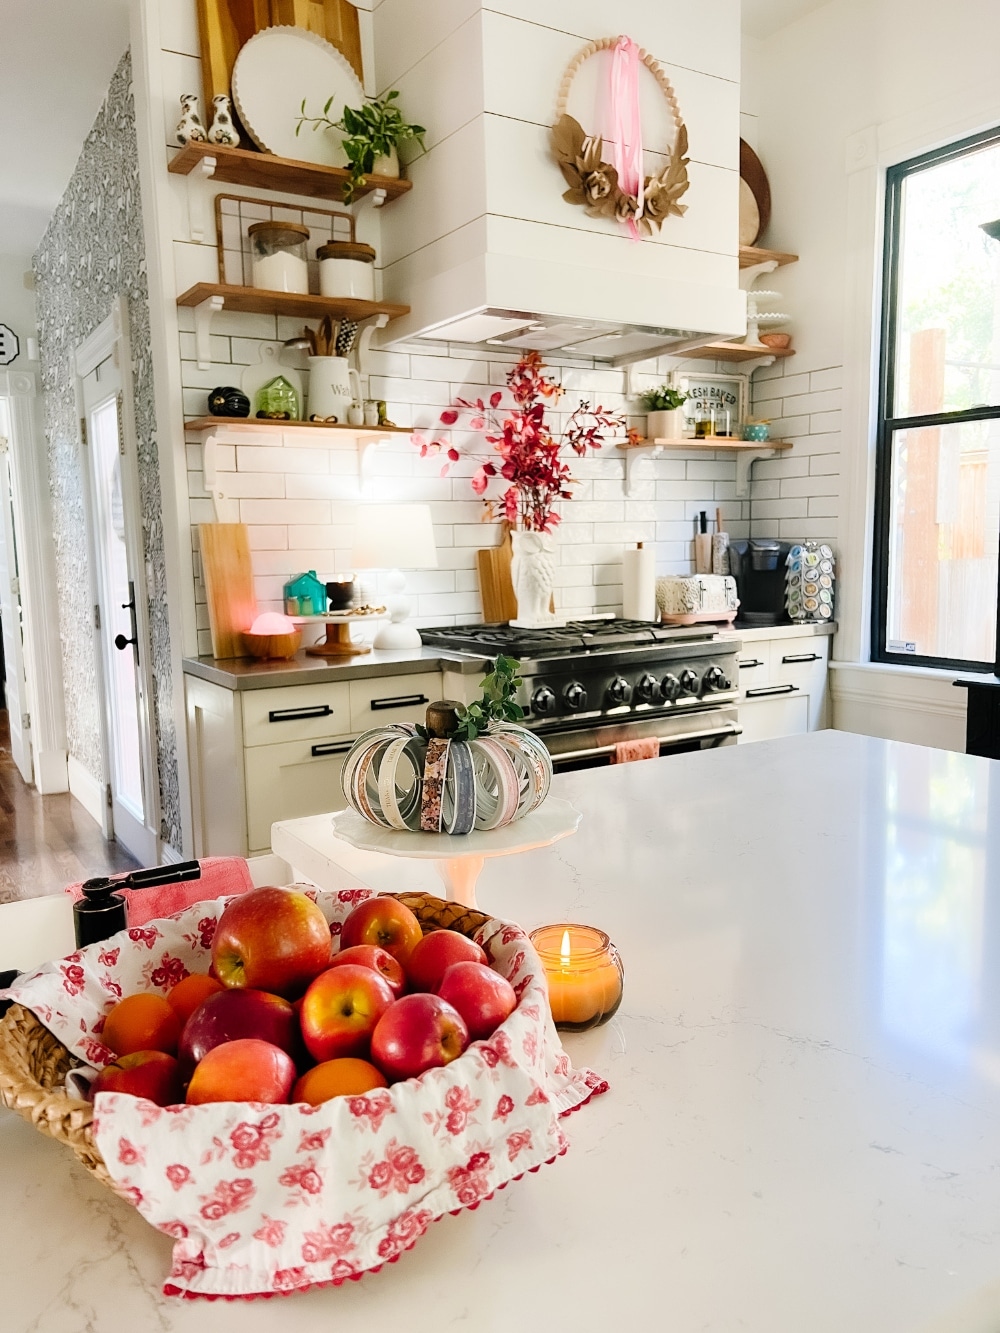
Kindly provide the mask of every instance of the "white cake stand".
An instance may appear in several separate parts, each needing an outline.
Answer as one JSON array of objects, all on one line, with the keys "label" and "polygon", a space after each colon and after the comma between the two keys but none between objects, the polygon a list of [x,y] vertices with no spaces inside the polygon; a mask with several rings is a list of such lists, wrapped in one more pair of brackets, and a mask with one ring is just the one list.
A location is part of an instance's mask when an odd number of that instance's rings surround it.
[{"label": "white cake stand", "polygon": [[377,852],[392,856],[434,861],[445,886],[447,897],[467,907],[476,907],[475,888],[486,859],[514,854],[549,845],[576,832],[582,814],[566,800],[550,797],[537,809],[520,820],[494,831],[475,831],[464,836],[392,830],[372,824],[351,808],[333,814],[334,836],[362,851]]}]

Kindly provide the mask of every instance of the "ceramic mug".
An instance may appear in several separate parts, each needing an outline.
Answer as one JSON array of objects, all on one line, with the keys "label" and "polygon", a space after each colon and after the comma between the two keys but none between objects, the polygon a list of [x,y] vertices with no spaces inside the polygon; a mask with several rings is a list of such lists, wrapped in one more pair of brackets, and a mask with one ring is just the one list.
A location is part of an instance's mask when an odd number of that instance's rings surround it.
[{"label": "ceramic mug", "polygon": [[308,357],[310,376],[308,396],[308,410],[310,416],[324,419],[335,418],[340,423],[346,423],[352,402],[361,398],[361,387],[358,372],[349,366],[347,358],[339,357]]}]

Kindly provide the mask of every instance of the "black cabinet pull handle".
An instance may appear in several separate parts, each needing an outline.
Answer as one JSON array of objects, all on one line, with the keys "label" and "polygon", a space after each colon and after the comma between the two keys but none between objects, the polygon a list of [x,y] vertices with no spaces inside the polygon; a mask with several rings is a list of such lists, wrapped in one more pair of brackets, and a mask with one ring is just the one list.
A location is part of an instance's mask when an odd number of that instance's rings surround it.
[{"label": "black cabinet pull handle", "polygon": [[349,752],[353,747],[354,741],[347,741],[348,742],[314,744],[311,748],[311,755],[314,757],[320,757]]},{"label": "black cabinet pull handle", "polygon": [[782,660],[783,664],[806,663],[822,660],[822,655],[814,653],[806,654],[789,655],[783,656]]},{"label": "black cabinet pull handle", "polygon": [[741,670],[744,670],[759,667],[764,665],[763,661],[756,659],[744,661],[739,661],[738,665]]},{"label": "black cabinet pull handle", "polygon": [[412,694],[408,695],[379,699],[372,699],[370,703],[371,710],[376,711],[430,703],[428,697],[423,694]]},{"label": "black cabinet pull handle", "polygon": [[746,698],[769,696],[784,694],[798,691],[800,688],[792,684],[788,684],[761,688],[753,690],[746,691]]},{"label": "black cabinet pull handle", "polygon": [[305,720],[332,716],[334,710],[328,705],[324,704],[308,707],[272,710],[268,714],[269,722],[274,723],[279,722]]}]

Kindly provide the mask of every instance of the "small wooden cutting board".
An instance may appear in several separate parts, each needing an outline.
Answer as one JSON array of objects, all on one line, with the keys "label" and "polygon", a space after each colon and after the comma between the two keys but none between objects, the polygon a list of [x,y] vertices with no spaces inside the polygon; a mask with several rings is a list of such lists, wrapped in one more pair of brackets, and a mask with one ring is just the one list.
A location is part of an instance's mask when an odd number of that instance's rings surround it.
[{"label": "small wooden cutting board", "polygon": [[512,547],[509,526],[505,522],[501,526],[501,540],[498,546],[477,551],[477,561],[484,621],[488,623],[502,623],[517,617],[517,604],[513,590],[511,574]]},{"label": "small wooden cutting board", "polygon": [[243,632],[249,630],[257,614],[257,608],[247,528],[244,524],[217,524],[199,524],[199,534],[202,574],[206,592],[214,657],[220,659],[244,656]]}]

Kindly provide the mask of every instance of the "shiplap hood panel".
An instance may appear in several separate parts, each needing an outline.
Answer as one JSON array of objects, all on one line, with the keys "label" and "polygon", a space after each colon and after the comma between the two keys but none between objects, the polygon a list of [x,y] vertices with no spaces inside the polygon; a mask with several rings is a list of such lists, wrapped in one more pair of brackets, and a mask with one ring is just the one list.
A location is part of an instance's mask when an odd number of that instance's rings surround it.
[{"label": "shiplap hood panel", "polygon": [[[496,340],[623,363],[711,336],[741,336],[745,331],[745,298],[738,283],[739,0],[528,0],[436,0],[431,6],[407,0],[381,0],[374,13],[378,89],[397,88],[407,117],[428,127],[426,154],[409,165],[414,190],[381,216],[383,295],[411,305],[411,313],[388,328],[386,342],[425,338],[496,346]],[[690,137],[687,214],[669,218],[653,238],[637,242],[613,221],[593,218],[561,198],[565,183],[548,147],[558,85],[567,64],[587,40],[624,31],[659,59],[674,86]],[[641,82],[646,171],[659,167],[674,136],[668,108],[652,77],[644,73]],[[574,82],[569,108],[588,132],[601,132],[601,101],[609,57],[603,54],[586,62]]]}]

